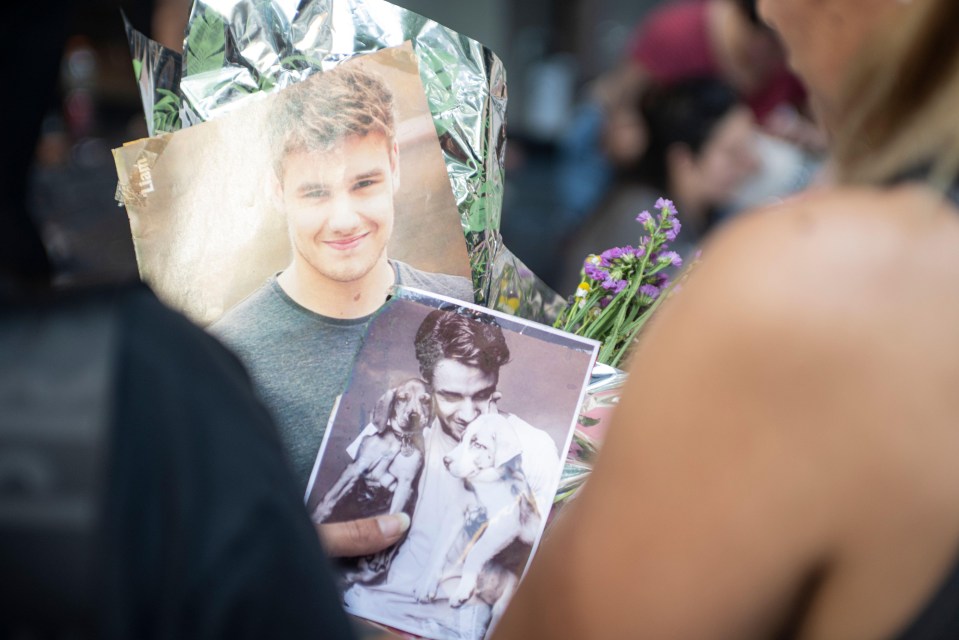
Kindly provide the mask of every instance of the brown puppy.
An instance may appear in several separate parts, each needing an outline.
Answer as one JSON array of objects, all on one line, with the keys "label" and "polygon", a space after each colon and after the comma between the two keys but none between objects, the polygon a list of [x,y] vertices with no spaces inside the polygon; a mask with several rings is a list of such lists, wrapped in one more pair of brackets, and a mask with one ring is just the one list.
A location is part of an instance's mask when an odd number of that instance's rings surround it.
[{"label": "brown puppy", "polygon": [[[432,421],[432,402],[429,390],[423,380],[412,378],[385,392],[378,400],[371,417],[369,433],[361,439],[354,459],[346,468],[315,509],[311,518],[316,522],[322,522],[329,518],[338,504],[360,482],[364,483],[358,499],[373,503],[382,501],[385,495],[391,494],[388,514],[404,510],[413,493],[414,483],[423,465],[424,453],[423,430]],[[379,513],[365,513],[366,517]]]}]

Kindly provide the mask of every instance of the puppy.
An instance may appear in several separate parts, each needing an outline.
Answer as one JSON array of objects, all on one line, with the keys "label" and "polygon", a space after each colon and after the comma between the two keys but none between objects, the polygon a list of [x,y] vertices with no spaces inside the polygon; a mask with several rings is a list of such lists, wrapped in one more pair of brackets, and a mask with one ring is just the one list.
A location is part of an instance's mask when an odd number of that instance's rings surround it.
[{"label": "puppy", "polygon": [[[457,608],[474,597],[491,606],[491,621],[494,625],[501,615],[516,585],[540,528],[541,518],[536,502],[522,469],[522,452],[518,438],[504,415],[490,413],[479,417],[467,427],[461,441],[444,459],[445,466],[453,476],[463,480],[475,502],[467,506],[448,544],[438,545],[429,573],[431,580],[417,597],[423,602],[435,599],[439,583],[447,579],[442,568],[451,554],[459,554],[452,568],[462,564],[462,573],[459,583],[450,598],[450,605]],[[468,539],[461,552],[457,541]]]},{"label": "puppy", "polygon": [[[361,504],[341,505],[347,510],[334,519],[347,519],[377,515],[376,510],[396,513],[407,508],[407,504],[413,496],[415,484],[423,465],[425,449],[422,430],[432,422],[432,399],[426,383],[414,377],[385,392],[376,403],[370,422],[361,436],[354,458],[313,511],[312,518],[315,522],[323,522],[330,518],[336,508],[351,491],[358,494],[353,501]],[[388,500],[390,507],[379,506]]]}]

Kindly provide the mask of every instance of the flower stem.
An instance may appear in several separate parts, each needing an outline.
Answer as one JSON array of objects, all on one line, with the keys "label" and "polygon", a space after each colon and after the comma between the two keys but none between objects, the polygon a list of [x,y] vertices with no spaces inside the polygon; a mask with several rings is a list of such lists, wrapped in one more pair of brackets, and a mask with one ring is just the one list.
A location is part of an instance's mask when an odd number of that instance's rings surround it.
[{"label": "flower stem", "polygon": [[611,362],[605,363],[616,368],[620,363],[639,333],[656,310],[667,297],[672,289],[672,285],[660,293],[656,300],[634,320],[627,324],[623,332],[627,337],[620,350]]}]

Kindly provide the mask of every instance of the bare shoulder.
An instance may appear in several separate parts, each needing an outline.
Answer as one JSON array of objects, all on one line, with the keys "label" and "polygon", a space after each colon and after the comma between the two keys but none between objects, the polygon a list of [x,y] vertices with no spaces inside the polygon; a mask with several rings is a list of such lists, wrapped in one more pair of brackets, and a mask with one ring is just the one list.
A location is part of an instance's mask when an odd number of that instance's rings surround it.
[{"label": "bare shoulder", "polygon": [[786,234],[793,239],[817,244],[798,243],[795,248],[813,248],[819,251],[829,248],[821,242],[837,240],[845,246],[861,245],[865,241],[884,241],[877,248],[890,248],[890,241],[914,241],[922,238],[924,233],[950,228],[955,232],[959,227],[959,212],[938,194],[917,184],[892,188],[877,188],[855,187],[824,189],[801,194],[776,205],[757,210],[741,217],[737,224],[730,225],[720,237],[740,238],[753,234]]},{"label": "bare shoulder", "polygon": [[[811,435],[823,426],[823,438],[843,413],[855,414],[865,430],[887,423],[881,418],[907,411],[908,398],[927,400],[928,410],[955,416],[959,407],[943,407],[941,398],[926,396],[959,373],[959,270],[959,211],[920,187],[906,187],[889,190],[850,189],[826,191],[744,216],[730,224],[704,248],[702,263],[695,267],[685,287],[666,305],[638,351],[668,362],[679,349],[690,349],[690,357],[707,374],[741,386],[726,393],[745,393],[752,403],[769,403],[769,412],[788,410],[809,424],[801,430]],[[868,404],[887,414],[873,417],[861,409]]]},{"label": "bare shoulder", "polygon": [[[814,194],[742,217],[717,235],[683,290],[670,301],[639,349],[635,383],[653,384],[641,361],[660,363],[697,389],[701,404],[683,409],[690,424],[710,423],[722,437],[741,443],[761,439],[771,443],[766,480],[779,491],[816,489],[822,528],[808,531],[804,541],[821,548],[861,535],[842,528],[855,521],[885,527],[885,514],[861,498],[870,486],[901,486],[899,512],[912,514],[916,520],[936,511],[930,506],[957,499],[959,492],[941,488],[956,486],[959,476],[949,474],[955,463],[941,453],[959,447],[959,400],[953,390],[959,371],[959,211],[936,194],[914,185],[891,189],[837,189]],[[730,449],[728,462],[741,460],[742,450]],[[937,521],[943,531],[956,530]]]},{"label": "bare shoulder", "polygon": [[905,314],[930,306],[950,312],[947,296],[933,294],[959,290],[959,212],[930,192],[916,186],[893,189],[837,189],[811,194],[742,216],[723,229],[704,249],[704,259],[691,280],[690,304],[709,306],[718,321],[724,317],[754,331],[760,326],[820,341],[836,335],[843,326],[850,325],[861,335],[864,326],[896,322]]}]

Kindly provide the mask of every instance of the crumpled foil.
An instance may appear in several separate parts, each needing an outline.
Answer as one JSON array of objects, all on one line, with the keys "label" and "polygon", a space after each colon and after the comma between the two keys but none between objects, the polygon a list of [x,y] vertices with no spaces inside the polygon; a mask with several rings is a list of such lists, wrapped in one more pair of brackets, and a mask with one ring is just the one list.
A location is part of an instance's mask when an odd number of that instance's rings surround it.
[{"label": "crumpled foil", "polygon": [[255,93],[281,89],[349,58],[411,41],[419,62],[419,70],[441,146],[467,244],[477,304],[550,325],[566,303],[504,246],[500,232],[504,173],[506,99],[506,73],[499,58],[483,45],[420,15],[382,0],[304,0],[296,6],[293,0],[195,0],[186,32],[182,57],[128,27],[128,34],[150,136],[210,120],[239,106]]},{"label": "crumpled foil", "polygon": [[141,96],[149,133],[152,137],[158,133],[174,131],[180,129],[180,99],[177,93],[181,78],[182,64],[181,55],[147,38],[134,29],[124,15],[125,28],[131,50],[135,77]]}]

